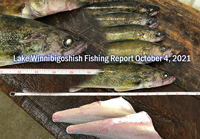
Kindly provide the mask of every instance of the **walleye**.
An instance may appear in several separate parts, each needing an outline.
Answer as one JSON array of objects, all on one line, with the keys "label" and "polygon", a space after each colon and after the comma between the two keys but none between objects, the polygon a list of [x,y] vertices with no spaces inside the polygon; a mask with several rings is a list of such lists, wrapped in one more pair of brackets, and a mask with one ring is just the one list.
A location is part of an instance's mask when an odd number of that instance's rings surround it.
[{"label": "walleye", "polygon": [[34,20],[17,17],[12,16],[8,15],[1,15],[0,20],[0,65],[5,65],[14,64],[13,59],[14,55],[16,57],[23,55],[25,56],[36,55],[40,55],[44,56],[49,55],[57,55],[64,56],[73,55],[77,55],[81,53],[87,49],[87,42],[82,39],[75,36],[72,33],[65,31],[60,30],[56,28]]},{"label": "walleye", "polygon": [[92,77],[87,81],[81,84],[76,87],[72,88],[69,89],[70,92],[74,92],[80,90],[84,88],[114,88],[115,91],[127,91],[145,88],[150,88],[162,86],[170,84],[175,81],[175,77],[165,72],[152,67],[147,65],[136,64],[130,63],[132,64],[114,64],[104,65],[101,72],[97,74]]},{"label": "walleye", "polygon": [[137,113],[130,115],[128,115],[124,117],[108,119],[104,120],[96,121],[88,123],[68,126],[66,130],[68,134],[79,134],[90,135],[98,137],[100,139],[162,139],[156,131],[153,125],[152,121],[150,117],[145,111]]},{"label": "walleye", "polygon": [[123,13],[121,12],[127,13],[134,12],[146,14],[150,16],[154,16],[158,14],[160,10],[160,8],[149,3],[144,3],[139,1],[131,0],[127,0],[123,1],[115,1],[103,2],[95,3],[84,8],[88,11],[88,12],[94,15],[96,15],[108,13]]},{"label": "walleye", "polygon": [[130,104],[130,103],[121,97],[117,98],[116,98],[104,101],[100,101],[85,105],[78,108],[75,108],[57,112],[53,114],[52,119],[55,122],[62,122],[76,124],[84,123],[111,118],[115,118],[124,116],[136,113]]},{"label": "walleye", "polygon": [[49,15],[54,14],[59,12],[70,11],[79,8],[83,6],[91,3],[91,1],[77,0],[17,0],[17,1],[15,0],[15,2],[9,2],[12,3],[8,6],[5,6],[3,12],[5,14],[7,14],[15,16],[20,16],[18,17],[33,19]]},{"label": "walleye", "polygon": [[105,27],[112,26],[123,25],[127,25],[136,24],[145,26],[145,25],[150,27],[151,28],[157,28],[157,27],[159,23],[156,19],[152,18],[151,17],[136,13],[110,13],[108,14],[98,15],[94,18],[98,21],[100,25]]},{"label": "walleye", "polygon": [[[144,41],[136,40],[127,40],[125,41],[112,42],[106,44],[108,45],[106,46],[107,50],[107,54],[108,56],[112,55],[119,56],[128,56],[132,55],[137,56],[137,55],[142,56],[157,56],[162,57],[162,59],[166,56],[171,57],[172,55],[171,50],[172,52],[172,48],[168,46],[162,45],[161,44]],[[134,60],[133,62],[137,63],[144,64],[144,62],[142,62]]]},{"label": "walleye", "polygon": [[119,25],[121,26],[105,27],[104,31],[105,31],[106,38],[108,42],[118,41],[125,40],[142,40],[152,42],[157,42],[163,40],[166,36],[167,34],[161,31],[147,27],[148,26],[134,25]]},{"label": "walleye", "polygon": [[[35,19],[36,18],[41,17],[60,12],[69,11],[79,8],[83,6],[91,4],[94,2],[95,4],[91,6],[86,8],[87,9],[92,9],[92,13],[96,13],[98,6],[100,9],[103,8],[107,8],[105,12],[103,13],[111,11],[109,10],[111,7],[111,10],[123,11],[123,10],[131,12],[133,11],[137,11],[143,13],[147,13],[152,16],[153,16],[159,13],[160,8],[151,4],[132,0],[131,1],[123,2],[100,2],[103,1],[107,1],[105,0],[14,0],[2,3],[1,6],[3,10],[2,13],[11,15],[15,16],[19,16],[25,18]],[[102,12],[104,10],[99,10]]]}]

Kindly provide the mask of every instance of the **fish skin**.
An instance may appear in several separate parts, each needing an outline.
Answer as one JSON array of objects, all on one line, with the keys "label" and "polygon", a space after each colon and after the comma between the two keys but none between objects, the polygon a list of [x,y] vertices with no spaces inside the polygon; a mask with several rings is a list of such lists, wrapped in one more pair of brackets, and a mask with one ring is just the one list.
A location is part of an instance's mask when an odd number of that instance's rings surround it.
[{"label": "fish skin", "polygon": [[54,14],[59,12],[70,11],[79,8],[83,6],[91,3],[93,1],[75,0],[17,0],[17,1],[15,0],[15,2],[11,2],[11,4],[10,5],[4,4],[2,13],[15,16],[20,16],[18,17],[33,19],[49,15]]},{"label": "fish skin", "polygon": [[166,33],[155,29],[149,28],[148,26],[134,25],[119,25],[121,26],[105,27],[104,29],[107,41],[110,42],[126,40],[140,40],[152,42],[158,42],[164,39],[167,35]]},{"label": "fish skin", "polygon": [[115,118],[124,116],[129,115],[135,113],[135,112],[130,103],[121,97],[117,98],[111,99],[104,101],[100,101],[85,105],[82,106],[78,108],[75,108],[57,112],[52,115],[52,120],[55,122],[62,122],[76,124],[84,123],[111,118]]},{"label": "fish skin", "polygon": [[123,63],[119,64],[111,64],[103,65],[102,68],[101,72],[100,72],[92,77],[87,81],[75,87],[69,89],[70,92],[75,92],[80,90],[84,88],[110,88],[115,90],[116,91],[127,91],[145,88],[149,88],[158,87],[170,84],[175,81],[175,77],[165,72],[147,65],[138,64],[130,63]]},{"label": "fish skin", "polygon": [[[38,54],[43,56],[46,55],[59,55],[64,56],[73,55],[77,55],[81,53],[87,49],[87,42],[75,36],[69,32],[65,31],[65,32],[56,28],[34,20],[17,17],[8,15],[1,15],[0,20],[0,60],[1,66],[4,65],[17,64],[13,62],[13,57],[15,54],[15,57],[23,55],[26,56],[34,55]],[[67,40],[72,40],[72,41],[71,45],[67,46],[62,43]]]},{"label": "fish skin", "polygon": [[[70,11],[79,8],[83,6],[89,5],[93,3],[97,3],[97,5],[105,5],[104,3],[108,4],[107,1],[111,1],[109,0],[14,0],[10,0],[0,4],[2,10],[1,13],[15,16],[19,16],[23,18],[26,18],[33,19],[49,15],[54,14],[59,12]],[[131,1],[125,0],[128,2],[124,2],[119,0],[120,3],[127,5],[127,4],[124,3],[129,3],[131,2],[133,6],[127,9],[133,11],[138,11],[147,13],[150,15],[155,15],[159,13],[160,9],[159,7],[153,5],[148,3],[144,3],[132,0]],[[116,4],[115,0],[111,2]],[[109,6],[111,4],[107,5]]]},{"label": "fish skin", "polygon": [[139,2],[141,1],[129,0],[126,0],[122,1],[117,1],[99,2],[95,3],[84,8],[88,11],[88,12],[94,15],[96,15],[108,13],[123,13],[121,12],[128,13],[135,12],[140,13],[151,16],[154,16],[158,14],[160,10],[160,8],[149,3]]},{"label": "fish skin", "polygon": [[[119,56],[127,56],[134,55],[134,56],[138,55],[143,56],[143,55],[148,56],[161,56],[163,59],[166,55],[169,57],[173,56],[172,55],[171,50],[172,52],[172,48],[168,46],[162,45],[161,44],[144,41],[136,40],[125,40],[127,41],[123,41],[113,42],[107,43],[106,47],[107,49],[107,54],[108,56],[112,55]],[[138,62],[134,60],[135,61],[130,61],[128,62],[132,62],[140,64],[146,64],[146,62]]]},{"label": "fish skin", "polygon": [[107,14],[99,15],[95,16],[95,18],[99,23],[101,26],[106,27],[110,26],[125,25],[129,25],[134,24],[141,25],[145,26],[145,25],[150,27],[151,28],[157,28],[157,27],[159,23],[156,19],[152,18],[151,17],[136,13],[111,13]]},{"label": "fish skin", "polygon": [[134,114],[123,117],[103,120],[88,123],[76,125],[72,125],[67,127],[66,132],[69,134],[79,134],[90,135],[98,137],[100,139],[162,139],[156,131],[154,127],[151,119],[147,113],[145,112],[141,112]]}]

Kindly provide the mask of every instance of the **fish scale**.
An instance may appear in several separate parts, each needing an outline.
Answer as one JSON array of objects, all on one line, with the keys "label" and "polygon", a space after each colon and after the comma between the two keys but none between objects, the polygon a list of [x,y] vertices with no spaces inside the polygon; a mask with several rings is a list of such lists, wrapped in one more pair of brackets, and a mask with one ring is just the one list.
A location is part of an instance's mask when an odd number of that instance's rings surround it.
[{"label": "fish scale", "polygon": [[80,90],[84,88],[111,88],[117,91],[127,91],[139,89],[144,88],[148,88],[157,87],[165,85],[170,84],[175,81],[175,77],[165,72],[152,67],[147,65],[135,64],[130,63],[132,64],[115,64],[103,65],[102,67],[102,71],[92,77],[87,81],[73,88],[68,89],[70,92],[74,92]]},{"label": "fish scale", "polygon": [[[58,55],[62,56],[75,55],[82,53],[87,47],[87,42],[80,38],[78,40],[78,37],[73,35],[69,32],[65,31],[65,32],[60,30],[56,28],[34,20],[17,17],[8,15],[1,15],[0,20],[0,54],[0,60],[5,62],[0,63],[1,66],[6,65],[14,64],[13,59],[14,55],[16,56],[23,55],[27,56],[36,55],[38,54],[43,56],[50,55]],[[65,44],[69,38],[71,43],[68,46]]]},{"label": "fish scale", "polygon": [[158,25],[158,21],[156,19],[152,18],[151,17],[136,13],[110,13],[106,14],[100,15],[95,16],[95,18],[99,23],[100,25],[105,27],[112,26],[123,25],[127,25],[136,24],[145,26],[146,25],[150,27],[151,28],[156,28]]},{"label": "fish scale", "polygon": [[160,9],[160,8],[151,4],[147,3],[145,3],[133,0],[129,1],[128,0],[124,1],[120,1],[104,2],[95,3],[86,7],[85,9],[89,12],[94,15],[98,15],[100,14],[121,12],[128,13],[135,12],[144,14],[148,15],[153,16],[159,13]]},{"label": "fish scale", "polygon": [[107,41],[110,42],[118,41],[129,40],[142,40],[152,42],[157,42],[162,40],[166,37],[166,33],[165,32],[150,28],[146,26],[145,27],[140,25],[121,25],[119,26],[107,27],[104,29]]},{"label": "fish scale", "polygon": [[[127,62],[131,62],[137,63],[140,64],[144,64],[152,62],[152,61],[147,62],[143,61],[138,61],[136,60],[136,56],[147,56],[147,57],[151,56],[158,57],[162,60],[163,58],[167,56],[170,57],[172,56],[172,52],[171,54],[172,48],[170,47],[159,44],[145,41],[135,40],[127,40],[123,41],[119,41],[107,43],[107,46],[106,46],[108,53],[107,51],[107,55],[112,56],[110,55],[119,56],[123,56],[123,57],[132,55],[134,56],[134,60],[132,61],[131,60]],[[124,61],[126,62],[128,61]]]}]

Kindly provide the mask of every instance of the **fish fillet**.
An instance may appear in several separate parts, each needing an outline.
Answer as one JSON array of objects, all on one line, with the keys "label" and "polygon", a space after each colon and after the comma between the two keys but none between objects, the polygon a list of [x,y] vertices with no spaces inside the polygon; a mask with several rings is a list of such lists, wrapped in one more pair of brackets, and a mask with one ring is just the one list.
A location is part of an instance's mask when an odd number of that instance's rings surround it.
[{"label": "fish fillet", "polygon": [[77,124],[89,122],[106,119],[111,118],[115,118],[124,116],[129,115],[135,113],[135,112],[131,105],[126,100],[121,97],[117,98],[116,98],[104,101],[100,101],[85,105],[78,108],[75,108],[57,112],[53,114],[52,119],[55,122],[64,122],[68,123]]},{"label": "fish fillet", "polygon": [[145,112],[142,112],[138,113],[119,118],[108,119],[99,121],[76,125],[72,125],[67,128],[67,133],[70,134],[79,134],[90,135],[95,136],[101,139],[161,139],[161,138],[157,132],[156,132],[152,123],[152,121],[148,114]]}]

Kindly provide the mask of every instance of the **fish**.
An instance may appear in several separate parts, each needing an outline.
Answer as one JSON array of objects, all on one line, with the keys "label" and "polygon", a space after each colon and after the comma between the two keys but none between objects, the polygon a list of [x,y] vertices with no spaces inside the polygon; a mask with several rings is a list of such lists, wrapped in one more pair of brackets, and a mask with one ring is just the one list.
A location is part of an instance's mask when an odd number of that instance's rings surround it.
[{"label": "fish", "polygon": [[155,19],[148,16],[142,15],[143,14],[133,13],[107,13],[109,14],[104,14],[95,16],[95,18],[101,26],[105,27],[121,25],[127,25],[136,24],[145,26],[149,26],[151,28],[157,28],[159,24],[158,20]]},{"label": "fish", "polygon": [[66,11],[70,11],[76,9],[77,9],[85,5],[93,3],[91,2],[93,1],[77,0],[18,0],[14,0],[14,2],[11,1],[9,5],[8,4],[4,4],[3,8],[2,13],[5,14],[22,17],[23,18],[35,19],[41,17],[42,17],[53,14]]},{"label": "fish", "polygon": [[93,4],[88,5],[83,9],[85,9],[90,13],[93,15],[98,15],[108,13],[128,13],[135,12],[140,13],[151,16],[155,16],[156,15],[160,12],[160,8],[149,3],[139,2],[141,1],[130,0],[127,0],[123,1],[115,1],[101,2],[97,2]]},{"label": "fish", "polygon": [[75,108],[57,112],[52,115],[52,120],[55,122],[62,122],[74,124],[78,124],[90,122],[95,121],[102,120],[110,118],[115,118],[124,116],[136,113],[130,104],[130,103],[121,97],[117,97],[119,98],[108,99],[110,100],[94,102],[90,104],[84,105],[78,108]]},{"label": "fish", "polygon": [[118,118],[114,118],[103,120],[86,123],[77,125],[72,125],[67,127],[66,132],[69,134],[81,134],[94,136],[99,138],[100,139],[162,139],[158,133],[156,131],[153,125],[151,118],[146,112],[142,111],[142,112],[137,113]]},{"label": "fish", "polygon": [[[2,3],[0,6],[2,7],[1,13],[10,15],[17,16],[24,18],[34,19],[38,18],[57,13],[62,12],[74,10],[84,6],[90,5],[94,3],[96,3],[92,6],[95,6],[95,4],[99,6],[104,6],[104,4],[108,8],[113,5],[116,10],[116,6],[119,7],[119,5],[125,5],[126,7],[127,8],[122,8],[131,11],[138,11],[144,13],[148,13],[152,16],[158,14],[160,10],[160,8],[151,4],[147,3],[144,3],[136,1],[126,2],[120,1],[116,3],[117,2],[110,2],[113,4],[111,4],[105,0],[14,0]],[[95,12],[93,7],[92,13],[96,13]],[[130,6],[129,3],[133,5],[134,6]],[[86,9],[89,8],[88,6]]]},{"label": "fish", "polygon": [[[107,43],[107,45],[105,46],[107,49],[107,55],[109,56],[113,55],[118,56],[124,56],[122,57],[133,55],[136,57],[137,55],[141,56],[145,56],[150,57],[148,56],[160,57],[159,60],[160,61],[166,57],[168,57],[168,58],[172,56],[172,48],[168,46],[163,45],[156,43],[146,41],[134,40],[127,40],[123,41],[120,41]],[[133,62],[135,63],[142,64],[151,63],[149,62],[141,61],[137,61],[136,59],[128,62]]]},{"label": "fish", "polygon": [[163,40],[167,35],[165,32],[150,28],[148,26],[134,25],[121,25],[117,26],[105,27],[104,30],[106,37],[107,41],[110,42],[126,40],[140,40],[152,42],[158,42]]},{"label": "fish", "polygon": [[6,15],[1,15],[0,18],[0,66],[5,65],[16,64],[18,63],[14,62],[14,57],[16,58],[23,55],[24,56],[38,55],[42,56],[53,55],[62,56],[77,55],[81,53],[87,49],[87,42],[83,39],[67,31],[63,31],[54,27],[45,24],[37,21],[14,16]]},{"label": "fish", "polygon": [[130,63],[122,63],[120,64],[107,64],[103,65],[101,71],[98,73],[94,75],[88,80],[83,83],[69,89],[69,92],[75,92],[80,90],[84,88],[106,88],[113,89],[116,91],[127,91],[145,88],[149,88],[158,87],[170,84],[174,82],[176,78],[172,75],[161,70],[152,67],[147,65],[138,64]]}]

